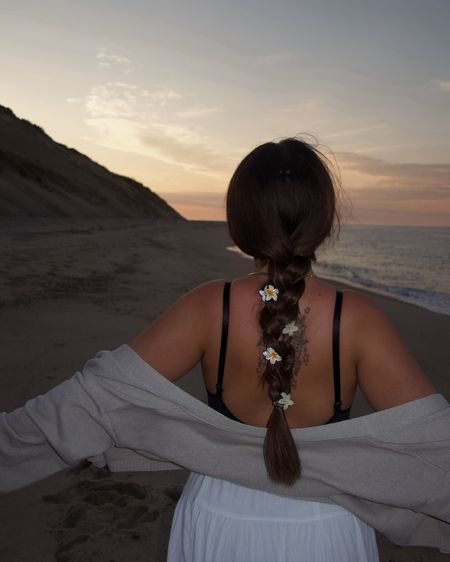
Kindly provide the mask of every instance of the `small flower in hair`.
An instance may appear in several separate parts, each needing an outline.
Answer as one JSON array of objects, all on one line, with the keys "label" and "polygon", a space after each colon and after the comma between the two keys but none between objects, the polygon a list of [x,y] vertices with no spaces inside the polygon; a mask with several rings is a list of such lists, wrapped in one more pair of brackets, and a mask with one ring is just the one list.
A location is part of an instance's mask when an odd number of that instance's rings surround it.
[{"label": "small flower in hair", "polygon": [[263,353],[263,354],[267,361],[270,361],[271,365],[282,360],[282,358],[272,347],[268,347]]},{"label": "small flower in hair", "polygon": [[287,324],[284,327],[282,331],[282,333],[290,336],[291,338],[294,334],[294,333],[298,331],[298,327],[295,325],[295,321],[292,321]]},{"label": "small flower in hair", "polygon": [[262,301],[268,301],[272,299],[272,300],[277,301],[278,297],[279,290],[272,285],[266,285],[263,290],[260,290],[259,293],[261,296]]},{"label": "small flower in hair", "polygon": [[281,397],[278,401],[274,402],[273,401],[274,406],[281,407],[285,410],[290,406],[294,404],[294,403],[291,398],[290,393],[286,393],[282,392]]}]

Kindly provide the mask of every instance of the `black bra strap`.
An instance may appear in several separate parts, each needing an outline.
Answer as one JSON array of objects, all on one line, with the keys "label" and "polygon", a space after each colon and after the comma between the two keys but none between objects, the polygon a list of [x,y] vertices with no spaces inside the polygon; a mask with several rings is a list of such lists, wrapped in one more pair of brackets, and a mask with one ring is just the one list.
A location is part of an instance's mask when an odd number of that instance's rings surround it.
[{"label": "black bra strap", "polygon": [[228,329],[229,319],[229,309],[230,291],[231,283],[226,281],[224,285],[223,300],[223,310],[222,325],[221,342],[219,359],[218,374],[216,387],[217,393],[220,395],[222,391],[222,387],[224,371],[226,353],[227,345]]},{"label": "black bra strap", "polygon": [[340,339],[339,335],[340,331],[340,320],[342,305],[343,293],[340,291],[336,291],[336,298],[334,311],[333,328],[333,370],[334,380],[335,402],[335,409],[341,406],[342,402],[341,400],[340,377],[340,352],[339,345]]}]

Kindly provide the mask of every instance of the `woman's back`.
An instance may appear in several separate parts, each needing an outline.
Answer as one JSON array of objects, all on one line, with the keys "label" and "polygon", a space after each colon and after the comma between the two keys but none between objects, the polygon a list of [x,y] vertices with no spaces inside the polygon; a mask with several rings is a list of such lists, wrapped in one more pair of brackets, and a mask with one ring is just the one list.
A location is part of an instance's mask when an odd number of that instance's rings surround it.
[{"label": "woman's back", "polygon": [[[356,292],[344,291],[340,325],[340,370],[342,409],[351,406],[357,384],[374,411],[386,409],[435,393],[436,389],[425,375],[386,316],[370,299]],[[224,280],[217,280],[200,286],[181,298],[159,318],[128,343],[148,363],[170,380],[177,380],[201,360],[205,385],[208,392],[215,393],[217,377],[221,336]],[[231,286],[229,328],[223,387],[223,400],[231,412],[241,421],[252,425],[265,426],[273,405],[259,382],[258,365],[261,361],[263,347],[259,345],[261,331],[258,325],[258,313],[263,305],[258,292],[266,279],[264,275],[250,275],[233,281]],[[285,412],[290,427],[302,427],[325,424],[333,413],[334,395],[332,359],[332,336],[333,314],[336,295],[335,289],[315,277],[306,279],[305,291],[298,303],[305,321],[305,333],[308,362],[301,363],[295,387],[290,390],[294,403]]]},{"label": "woman's back", "polygon": [[[290,427],[305,427],[325,424],[334,416],[335,392],[333,365],[333,325],[336,297],[335,289],[313,277],[307,280],[305,290],[299,302],[300,328],[293,334],[298,362],[291,395],[294,404],[285,412]],[[261,360],[263,348],[261,344],[261,331],[258,317],[263,304],[258,292],[267,279],[266,274],[256,274],[234,280],[231,285],[227,344],[223,375],[222,401],[234,417],[247,424],[265,427],[273,408],[266,389],[261,385],[260,376],[264,365]],[[341,410],[346,410],[352,405],[357,383],[356,361],[350,338],[346,337],[349,325],[346,309],[347,292],[344,297],[339,328]],[[211,326],[209,342],[202,359],[202,369],[206,389],[211,396],[216,394],[222,325],[222,292],[218,290],[218,306],[213,306],[213,314],[209,321]],[[224,284],[218,283],[218,289]]]},{"label": "woman's back", "polygon": [[[436,392],[435,388],[425,376],[388,319],[367,297],[352,291],[344,291],[339,331],[340,375],[342,410],[351,407],[358,384],[371,406],[376,410],[386,409]],[[333,323],[336,289],[314,277],[307,279],[304,293],[299,301],[299,310],[304,322],[304,333],[298,337],[297,353],[302,356],[291,393],[294,404],[285,411],[290,428],[326,424],[334,412],[333,342]],[[233,415],[244,423],[265,427],[273,406],[260,381],[262,350],[258,316],[263,305],[258,292],[268,278],[263,274],[255,274],[233,280],[230,292],[229,326],[223,380],[223,401]],[[205,296],[202,318],[208,327],[201,363],[205,387],[210,394],[216,393],[222,325],[223,297],[224,280],[207,283],[198,290]]]}]

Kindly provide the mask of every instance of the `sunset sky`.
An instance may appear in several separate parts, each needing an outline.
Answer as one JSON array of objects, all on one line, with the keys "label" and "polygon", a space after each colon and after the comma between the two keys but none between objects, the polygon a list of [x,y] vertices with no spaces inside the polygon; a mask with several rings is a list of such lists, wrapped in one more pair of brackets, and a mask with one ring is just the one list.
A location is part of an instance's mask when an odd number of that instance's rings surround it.
[{"label": "sunset sky", "polygon": [[0,4],[0,102],[20,116],[42,126],[53,139],[75,148],[114,171],[135,178],[153,189],[189,219],[224,219],[223,201],[228,181],[239,160],[256,145],[276,138],[309,133],[336,156],[346,196],[352,201],[354,218],[362,223],[385,224],[450,225],[450,0],[281,0],[271,3],[261,0],[179,1],[117,0],[2,0]]}]

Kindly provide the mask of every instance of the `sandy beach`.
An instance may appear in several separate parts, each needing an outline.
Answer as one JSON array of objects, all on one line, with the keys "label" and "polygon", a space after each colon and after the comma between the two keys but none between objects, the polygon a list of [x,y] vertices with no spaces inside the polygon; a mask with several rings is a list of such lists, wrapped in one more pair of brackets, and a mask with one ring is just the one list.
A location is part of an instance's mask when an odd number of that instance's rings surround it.
[{"label": "sandy beach", "polygon": [[[134,219],[31,218],[27,219],[0,219],[0,327],[1,339],[0,362],[0,411],[11,411],[67,379],[100,349],[112,349],[128,341],[182,294],[199,284],[213,279],[238,277],[252,271],[253,262],[225,249],[231,245],[224,223],[196,221],[183,222]],[[129,472],[113,473],[85,463],[75,466],[20,490],[0,496],[0,561],[5,562],[87,562],[164,561],[172,514],[188,473],[184,470],[157,472]],[[439,391],[450,400],[450,380],[448,376],[450,317],[377,295],[372,295],[401,333],[408,346]],[[381,562],[450,561],[450,556],[428,548],[400,548],[378,535]],[[204,394],[198,368],[183,378],[178,385],[202,400]],[[370,408],[359,394],[352,409],[353,417],[370,413]]]}]

